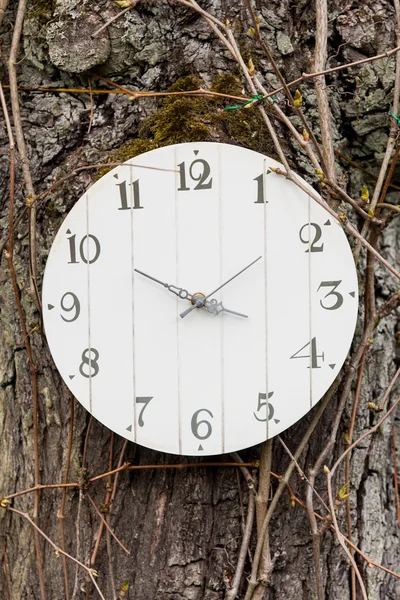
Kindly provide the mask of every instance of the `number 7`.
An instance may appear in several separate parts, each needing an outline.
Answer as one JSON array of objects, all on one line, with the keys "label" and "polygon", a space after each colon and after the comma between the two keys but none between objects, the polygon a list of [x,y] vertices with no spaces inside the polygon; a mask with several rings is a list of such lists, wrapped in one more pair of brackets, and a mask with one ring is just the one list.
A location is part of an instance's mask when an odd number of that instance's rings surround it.
[{"label": "number 7", "polygon": [[136,404],[142,404],[144,405],[139,414],[138,421],[139,426],[142,427],[144,426],[143,415],[144,412],[146,408],[149,403],[153,398],[154,397],[137,397],[136,400]]}]

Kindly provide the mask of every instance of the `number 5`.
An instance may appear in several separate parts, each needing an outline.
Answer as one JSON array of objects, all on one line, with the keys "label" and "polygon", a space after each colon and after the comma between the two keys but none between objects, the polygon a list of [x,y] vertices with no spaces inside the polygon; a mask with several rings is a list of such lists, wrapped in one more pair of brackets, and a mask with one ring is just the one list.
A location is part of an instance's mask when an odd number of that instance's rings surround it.
[{"label": "number 5", "polygon": [[[265,393],[259,393],[258,396],[258,402],[257,413],[263,407],[267,404],[266,400],[267,396]],[[268,420],[272,420],[274,413],[274,409],[272,405],[268,404]],[[253,412],[253,414],[258,421],[266,422],[267,418],[259,418],[256,414],[256,412]],[[274,392],[269,392],[268,395],[268,399],[273,396]]]}]

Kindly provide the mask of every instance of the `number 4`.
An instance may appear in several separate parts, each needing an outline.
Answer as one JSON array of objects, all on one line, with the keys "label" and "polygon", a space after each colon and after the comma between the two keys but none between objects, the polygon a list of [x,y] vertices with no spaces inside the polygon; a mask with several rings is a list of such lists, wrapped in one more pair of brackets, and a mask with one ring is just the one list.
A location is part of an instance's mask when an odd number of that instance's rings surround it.
[{"label": "number 4", "polygon": [[[322,358],[322,361],[324,361],[324,352],[318,356],[317,352],[317,348],[316,337],[314,337],[311,341],[306,344],[299,350],[295,354],[290,357],[290,359],[301,358],[311,358],[311,368],[322,368],[318,364],[318,358]],[[311,354],[305,355],[298,354],[305,348],[311,344]]]}]

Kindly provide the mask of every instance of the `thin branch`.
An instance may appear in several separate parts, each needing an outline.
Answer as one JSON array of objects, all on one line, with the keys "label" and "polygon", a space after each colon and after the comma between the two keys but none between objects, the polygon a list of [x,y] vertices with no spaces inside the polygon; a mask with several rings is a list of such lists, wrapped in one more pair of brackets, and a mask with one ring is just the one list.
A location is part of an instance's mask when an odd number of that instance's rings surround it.
[{"label": "thin branch", "polygon": [[248,488],[256,495],[254,478],[252,476],[249,470],[245,465],[244,461],[241,459],[240,455],[236,452],[231,452],[230,455],[236,463],[240,465],[239,468],[243,475],[246,481]]},{"label": "thin branch", "polygon": [[107,28],[114,22],[121,17],[127,12],[131,10],[135,7],[139,0],[132,0],[132,1],[131,5],[121,11],[119,11],[116,15],[111,18],[102,26],[91,35],[92,38],[96,38],[103,30]]},{"label": "thin branch", "polygon": [[[260,535],[263,522],[267,513],[271,482],[271,470],[272,460],[273,438],[265,442],[261,445],[261,449],[258,492],[256,500],[257,528],[258,535]],[[258,578],[262,585],[259,587],[259,600],[264,596],[264,587],[270,583],[271,576],[275,565],[275,559],[271,559],[271,555],[269,535],[269,528],[267,528],[264,537],[264,542],[260,559]],[[257,600],[257,590],[255,600]]]},{"label": "thin branch", "polygon": [[392,447],[393,463],[394,473],[393,477],[394,481],[394,488],[395,500],[397,516],[397,523],[400,527],[400,504],[399,489],[399,485],[397,467],[397,457],[396,438],[396,434],[394,424],[392,430]]},{"label": "thin branch", "polygon": [[327,482],[327,488],[329,504],[330,505],[332,518],[337,540],[342,547],[344,552],[346,555],[355,572],[359,582],[362,594],[364,600],[368,600],[368,598],[362,578],[353,556],[347,547],[344,542],[343,537],[339,529],[336,517],[332,494],[330,472],[329,474],[329,469],[325,467],[326,478]]},{"label": "thin branch", "polygon": [[14,123],[15,135],[25,184],[27,192],[27,197],[26,201],[29,214],[29,254],[30,282],[31,294],[37,305],[39,311],[41,314],[41,306],[39,294],[37,289],[36,274],[36,214],[35,195],[27,152],[22,124],[19,101],[16,68],[18,51],[27,4],[27,0],[19,0],[13,34],[8,66],[9,68],[9,74],[11,101]]},{"label": "thin branch", "polygon": [[[350,425],[346,441],[347,444],[351,444],[352,442],[356,418],[359,402],[364,369],[368,348],[368,346],[364,351],[359,368],[357,384],[352,410]],[[350,496],[346,496],[346,511],[347,531],[348,539],[352,542],[352,532],[350,506]],[[350,490],[350,454],[346,455],[345,474],[345,482],[346,490]],[[352,600],[356,600],[356,575],[354,570],[351,566],[351,596]]]},{"label": "thin branch", "polygon": [[[315,88],[320,119],[320,124],[322,144],[322,150],[326,167],[326,173],[328,177],[332,182],[336,183],[336,176],[335,161],[333,143],[332,122],[326,84],[324,75],[320,75],[315,80]],[[315,55],[315,71],[321,71],[326,67],[328,34],[328,19],[327,0],[316,0],[315,6],[316,12],[316,32]]]},{"label": "thin branch", "polygon": [[[396,142],[397,121],[392,117],[390,130],[385,153],[381,166],[370,207],[371,211],[374,212],[384,183],[386,173]],[[398,115],[399,109],[400,81],[400,50],[396,55],[396,65],[392,108],[391,112],[395,115]],[[400,0],[393,0],[396,16],[397,45],[400,46]],[[362,237],[366,237],[369,227],[369,223],[365,221],[361,233]],[[356,261],[358,259],[361,247],[358,242],[355,252]]]},{"label": "thin branch", "polygon": [[239,553],[238,560],[234,576],[232,582],[231,587],[227,592],[225,596],[226,600],[235,600],[236,596],[237,596],[241,580],[244,570],[247,553],[249,546],[254,519],[255,507],[255,495],[249,492],[248,509],[246,523],[241,546]]},{"label": "thin branch", "polygon": [[348,453],[362,441],[367,437],[377,431],[383,423],[390,415],[396,408],[400,401],[400,395],[390,408],[380,420],[372,427],[365,432],[354,442],[344,451],[334,464],[329,473],[329,479],[332,478],[338,466]]},{"label": "thin branch", "polygon": [[131,556],[131,552],[126,548],[118,538],[109,525],[98,508],[90,495],[88,494],[87,496],[89,500],[96,512],[99,517],[100,517],[101,521],[116,541],[120,547],[124,550],[124,552],[130,556]]},{"label": "thin branch", "polygon": [[[71,396],[70,401],[70,419],[67,454],[64,480],[64,484],[68,483],[72,450],[74,419],[75,398]],[[67,491],[67,487],[64,485],[61,502],[61,506],[57,514],[59,520],[61,543],[62,550],[65,551],[64,515]],[[70,596],[69,590],[67,562],[66,558],[63,554],[63,569],[65,592],[66,600],[69,600]]]},{"label": "thin branch", "polygon": [[[34,460],[34,482],[36,487],[39,483],[39,460],[38,437],[38,400],[37,377],[37,369],[32,352],[24,314],[21,302],[19,290],[15,271],[13,263],[13,240],[14,236],[13,225],[14,198],[15,192],[15,146],[7,106],[2,88],[0,83],[0,99],[6,124],[10,148],[10,171],[9,206],[9,224],[8,251],[6,255],[11,276],[14,294],[23,335],[30,369],[33,400],[33,438]],[[41,550],[39,536],[35,530],[35,547],[39,581],[40,591],[42,600],[46,600]],[[39,506],[39,492],[37,491],[34,498],[34,518],[37,519]]]},{"label": "thin branch", "polygon": [[[270,521],[279,499],[287,485],[291,475],[295,467],[295,463],[291,461],[284,474],[281,478],[277,489],[268,509],[261,528],[258,538],[250,578],[248,582],[248,586],[244,600],[251,600],[254,590],[258,584],[258,570],[262,551],[264,543],[264,536],[267,530]],[[338,376],[324,397],[320,402],[312,420],[293,457],[298,461],[322,415],[329,402],[336,391],[340,381]]]},{"label": "thin branch", "polygon": [[101,599],[106,600],[105,599],[98,586],[94,578],[97,574],[95,570],[87,567],[81,562],[71,555],[65,552],[54,543],[37,525],[28,513],[23,512],[11,507],[6,508],[13,513],[17,514],[27,520],[31,525],[54,549],[57,555],[60,554],[64,555],[68,558],[74,562],[80,567],[86,571],[90,577]]}]

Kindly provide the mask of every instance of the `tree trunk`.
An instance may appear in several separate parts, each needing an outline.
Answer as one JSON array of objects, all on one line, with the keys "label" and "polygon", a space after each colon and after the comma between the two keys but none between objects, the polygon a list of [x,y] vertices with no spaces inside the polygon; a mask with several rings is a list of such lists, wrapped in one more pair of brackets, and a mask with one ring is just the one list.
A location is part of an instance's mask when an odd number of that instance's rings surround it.
[{"label": "tree trunk", "polygon": [[[236,566],[250,493],[241,472],[233,467],[152,468],[120,472],[112,505],[108,501],[116,475],[87,484],[84,479],[106,472],[129,460],[132,465],[183,465],[201,460],[162,454],[128,443],[123,455],[124,441],[95,420],[72,398],[56,370],[40,328],[40,317],[29,289],[28,222],[25,214],[15,230],[14,268],[38,377],[38,431],[40,484],[64,483],[69,463],[68,481],[81,483],[67,490],[62,519],[62,489],[42,489],[39,498],[38,526],[59,548],[63,548],[59,524],[63,523],[66,552],[97,571],[96,582],[107,600],[117,597],[133,600],[215,600],[225,598]],[[135,90],[164,91],[171,85],[183,90],[211,86],[219,92],[240,94],[245,81],[230,55],[199,13],[175,2],[141,2],[94,37],[89,36],[123,10],[113,0],[31,0],[26,13],[17,66],[18,84],[23,87],[114,89],[93,73]],[[36,195],[79,166],[124,160],[149,148],[181,141],[214,140],[243,145],[276,157],[274,145],[256,110],[224,112],[223,107],[236,101],[184,97],[176,101],[148,98],[133,101],[126,95],[42,92],[20,91],[22,120]],[[34,425],[32,378],[3,242],[8,234],[10,165],[7,132],[4,126],[0,129],[0,243],[2,247],[0,274],[0,498],[34,486]],[[373,561],[395,571],[400,563],[399,524],[396,510],[392,429],[398,435],[394,413],[352,452],[350,467],[350,509],[353,542]],[[388,115],[393,97],[395,55],[327,76],[335,149],[377,176],[391,127]],[[293,600],[317,598],[311,534],[306,510],[284,492],[273,515],[269,535],[270,550],[276,561],[262,598]],[[396,21],[392,2],[382,0],[372,3],[332,0],[329,4],[328,68],[385,52],[396,46]],[[315,5],[307,0],[256,0],[254,6],[262,31],[287,82],[314,68]],[[0,511],[1,599],[44,599],[40,591],[34,530],[26,518],[8,510],[5,502]],[[368,402],[378,405],[400,362],[398,340],[399,320],[394,312],[380,322],[367,354],[353,441],[383,415],[369,410]],[[81,171],[37,204],[37,258],[39,291],[45,263],[54,236],[70,208],[98,176],[98,169]],[[99,597],[86,571],[66,558],[67,594],[63,558],[41,535],[40,539],[46,599],[79,598]],[[251,25],[245,6],[233,0],[202,0],[200,5],[224,22],[228,17],[247,61],[251,57],[269,90],[281,87],[266,56],[249,30]],[[358,600],[352,596],[349,563],[329,526],[321,538],[321,569],[325,600]],[[370,600],[400,598],[400,580],[355,555]],[[340,389],[329,404],[298,463],[306,474],[327,443],[338,406]],[[274,120],[291,166],[319,190],[314,168],[280,122]],[[364,183],[372,193],[375,179],[336,154],[338,178],[357,201]],[[395,268],[400,269],[400,228],[395,218],[380,238],[378,249]],[[13,1],[7,8],[1,31],[2,84],[8,83],[6,68],[17,7]],[[324,461],[330,468],[345,448],[345,434],[349,429],[356,382],[355,377],[333,451]],[[378,263],[374,287],[378,306],[398,290],[398,281]],[[319,139],[319,119],[313,80],[301,84],[304,112]],[[293,454],[315,413],[315,409],[281,436]],[[272,472],[282,476],[291,460],[279,442],[273,441]],[[360,259],[360,315],[354,345],[361,341],[364,319],[365,252]],[[33,516],[35,492],[13,498],[8,506]],[[15,208],[16,217],[23,211],[27,194],[18,160]],[[95,559],[91,562],[101,522],[90,497],[130,555],[103,529]],[[307,484],[296,469],[289,480],[294,494],[305,501]],[[280,93],[276,101],[301,132],[301,124]],[[347,536],[345,501],[336,508],[341,531]],[[248,557],[238,597],[244,599],[251,563]],[[324,473],[321,469],[314,486],[327,501]],[[244,461],[259,460],[259,446],[240,453]],[[398,189],[390,188],[385,201],[400,205]],[[334,479],[335,493],[346,482],[343,467]],[[248,555],[252,557],[257,539],[255,525]],[[324,506],[315,499],[315,511],[326,516]],[[400,185],[400,174],[396,168],[391,183]],[[362,222],[350,212],[351,221],[361,230]],[[71,457],[68,461],[69,437],[72,425]],[[387,403],[390,407],[397,395],[393,390]],[[232,461],[230,456],[222,456],[214,461]],[[279,482],[272,480],[272,494]]]}]

